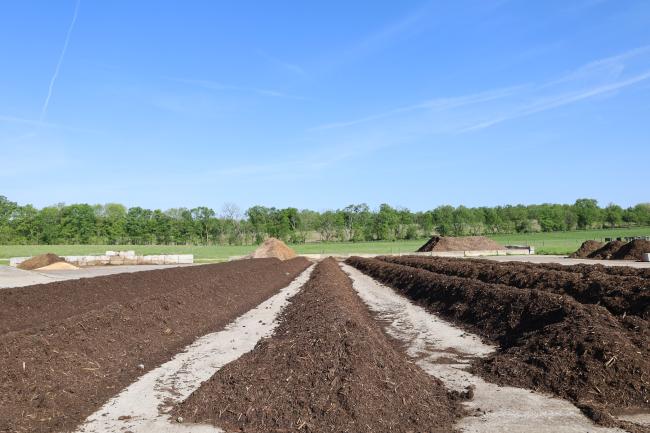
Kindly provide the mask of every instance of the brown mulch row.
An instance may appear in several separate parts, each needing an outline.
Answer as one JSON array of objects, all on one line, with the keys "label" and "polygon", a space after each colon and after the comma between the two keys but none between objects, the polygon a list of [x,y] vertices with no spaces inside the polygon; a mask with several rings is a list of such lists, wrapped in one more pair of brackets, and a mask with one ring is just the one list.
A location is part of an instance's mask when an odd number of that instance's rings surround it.
[{"label": "brown mulch row", "polygon": [[48,323],[56,322],[81,313],[101,308],[113,302],[123,303],[142,297],[174,291],[180,287],[209,286],[215,281],[224,278],[234,280],[259,266],[262,262],[243,262],[236,261],[219,264],[202,265],[198,268],[194,266],[161,269],[79,279],[74,281],[69,280],[16,288],[12,288],[0,290],[0,303],[2,310],[0,317],[0,334],[35,327],[41,327]]},{"label": "brown mulch row", "polygon": [[[612,275],[636,277],[650,279],[650,268],[636,268],[629,266],[607,266],[599,264],[586,264],[582,263],[567,265],[556,263],[537,263],[518,261],[510,261],[498,263],[512,263],[517,264],[523,267],[538,269],[544,269],[559,270],[567,272],[574,272],[588,276],[595,273]],[[494,260],[473,258],[465,260],[480,263],[494,263]]]},{"label": "brown mulch row", "polygon": [[[216,331],[283,288],[310,264],[303,257],[284,262],[274,259],[247,260],[222,264],[169,269],[103,277],[22,288],[28,295],[20,298],[24,313],[34,320],[32,326],[0,335],[0,431],[15,432],[35,432],[70,431],[113,396],[146,372],[167,361],[199,336]],[[66,304],[65,287],[72,295],[70,308]]]},{"label": "brown mulch row", "polygon": [[631,314],[650,320],[650,283],[647,279],[592,273],[586,277],[576,273],[549,269],[525,267],[513,262],[504,263],[496,262],[480,263],[463,259],[410,256],[386,256],[377,258],[384,261],[415,267],[442,274],[474,279],[489,283],[503,284],[524,289],[536,289],[569,296],[582,303],[602,305],[615,315]]},{"label": "brown mulch row", "polygon": [[175,414],[193,422],[212,423],[229,431],[261,432],[451,432],[453,424],[462,412],[456,397],[450,396],[440,381],[428,375],[412,363],[400,349],[385,336],[353,289],[350,281],[331,257],[318,264],[309,281],[291,302],[281,317],[280,323],[273,337],[261,341],[254,350],[225,366],[175,409]]},{"label": "brown mulch row", "polygon": [[[646,320],[631,316],[618,320],[607,310],[600,306],[580,303],[569,297],[534,289],[522,289],[465,278],[455,277],[373,259],[353,257],[346,262],[379,281],[393,287],[409,298],[431,310],[497,343],[499,347],[494,354],[475,362],[473,368],[476,373],[493,382],[549,392],[572,401],[594,420],[603,425],[622,425],[610,416],[622,410],[650,410],[650,329]],[[641,431],[638,426],[624,425],[632,431]]]}]

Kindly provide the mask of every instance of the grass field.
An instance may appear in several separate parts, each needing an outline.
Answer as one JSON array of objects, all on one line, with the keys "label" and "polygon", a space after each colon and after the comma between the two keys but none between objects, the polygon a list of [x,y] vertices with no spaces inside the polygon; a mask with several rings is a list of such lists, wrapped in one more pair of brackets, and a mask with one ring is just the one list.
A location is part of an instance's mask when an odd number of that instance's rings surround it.
[{"label": "grass field", "polygon": [[[107,250],[135,250],[137,254],[194,254],[196,261],[205,262],[226,260],[231,256],[245,255],[253,251],[255,246],[162,246],[148,245],[144,246],[122,245],[4,245],[0,247],[0,263],[6,263],[10,257],[30,256],[50,252],[60,255],[81,255],[102,254]],[[602,240],[606,237],[650,236],[650,227],[639,228],[542,233],[503,235],[489,236],[503,245],[531,245],[535,247],[538,254],[567,254],[577,249],[583,241],[589,239]],[[414,251],[424,243],[425,239],[417,240],[392,242],[386,241],[352,243],[348,242],[328,242],[291,245],[298,253],[313,253],[317,254],[336,253],[401,253]]]}]

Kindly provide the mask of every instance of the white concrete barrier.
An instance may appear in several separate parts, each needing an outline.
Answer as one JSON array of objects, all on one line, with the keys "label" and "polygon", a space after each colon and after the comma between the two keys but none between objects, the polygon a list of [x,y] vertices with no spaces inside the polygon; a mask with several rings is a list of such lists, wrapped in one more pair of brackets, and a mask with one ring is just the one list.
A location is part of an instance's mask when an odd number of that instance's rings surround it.
[{"label": "white concrete barrier", "polygon": [[[71,256],[62,256],[66,261],[74,265],[82,267],[87,266],[118,265],[136,265],[141,264],[154,265],[177,264],[194,264],[194,254],[172,255],[153,255],[137,256],[134,251],[119,252],[107,251],[105,255]],[[9,265],[15,267],[31,257],[15,257],[9,259]]]},{"label": "white concrete barrier", "polygon": [[644,253],[642,256],[642,261],[645,262],[650,262],[650,253]]}]

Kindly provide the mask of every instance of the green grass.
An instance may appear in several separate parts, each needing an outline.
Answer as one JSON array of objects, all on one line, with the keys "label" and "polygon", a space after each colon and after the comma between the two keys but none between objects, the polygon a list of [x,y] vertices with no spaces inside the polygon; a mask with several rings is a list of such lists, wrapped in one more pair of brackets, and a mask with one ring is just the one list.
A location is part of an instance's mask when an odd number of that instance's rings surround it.
[{"label": "green grass", "polygon": [[504,245],[530,245],[535,247],[537,254],[567,254],[577,250],[580,245],[586,240],[592,239],[604,242],[604,237],[609,237],[614,238],[618,237],[645,236],[650,236],[650,227],[637,227],[631,228],[593,230],[562,232],[501,235],[489,236],[494,240]]},{"label": "green grass", "polygon": [[[180,246],[96,245],[2,245],[0,249],[0,261],[6,261],[11,257],[31,256],[50,252],[59,255],[89,255],[102,254],[108,250],[118,251],[123,250],[135,250],[137,254],[145,255],[154,254],[194,254],[196,261],[205,262],[226,260],[231,256],[245,255],[252,252],[257,246],[229,246],[225,245],[205,246]],[[291,245],[299,254],[342,253],[394,253],[414,251],[423,244],[424,240],[392,242],[387,241],[354,243],[348,242],[329,242]]]},{"label": "green grass", "polygon": [[[206,262],[227,260],[231,256],[245,255],[253,251],[256,246],[163,246],[103,245],[0,245],[0,262],[6,263],[10,257],[29,256],[50,252],[60,255],[85,255],[102,254],[107,250],[135,250],[137,254],[193,254],[197,262]],[[525,244],[534,246],[538,254],[567,254],[577,249],[583,241],[589,239],[602,240],[606,237],[650,236],[650,227],[638,228],[544,233],[501,235],[489,236],[503,245]],[[418,240],[390,242],[386,241],[352,243],[348,242],[328,242],[291,245],[298,253],[326,254],[369,253],[401,253],[414,251],[424,243],[425,239]]]}]

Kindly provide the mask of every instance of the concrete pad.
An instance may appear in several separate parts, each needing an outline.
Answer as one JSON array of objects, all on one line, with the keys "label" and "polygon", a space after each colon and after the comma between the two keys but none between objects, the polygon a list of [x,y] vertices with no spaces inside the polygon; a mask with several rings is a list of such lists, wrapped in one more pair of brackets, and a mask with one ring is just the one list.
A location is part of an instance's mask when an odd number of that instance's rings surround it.
[{"label": "concrete pad", "polygon": [[547,395],[520,388],[496,386],[468,372],[469,363],[472,358],[485,356],[497,348],[482,342],[479,336],[467,333],[416,305],[390,288],[381,284],[352,267],[341,263],[344,271],[349,275],[358,294],[383,325],[387,333],[405,344],[409,356],[427,373],[440,379],[448,388],[463,391],[470,386],[474,386],[474,398],[463,405],[473,414],[460,420],[456,427],[464,432],[486,432],[493,433],[510,432],[533,433],[623,433],[620,429],[599,427],[586,417],[570,402]]},{"label": "concrete pad", "polygon": [[174,432],[201,433],[223,432],[212,425],[181,424],[171,420],[168,414],[174,404],[185,399],[224,365],[235,360],[245,353],[253,349],[260,339],[271,335],[277,326],[277,319],[282,310],[287,306],[291,297],[296,294],[307,281],[314,267],[312,265],[281,291],[258,306],[238,318],[221,331],[206,335],[198,339],[170,361],[144,375],[90,416],[78,431],[80,433],[104,433],[126,431],[134,433],[170,433]]}]

